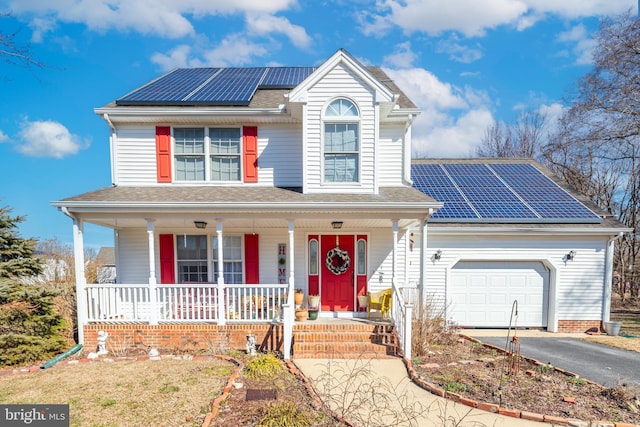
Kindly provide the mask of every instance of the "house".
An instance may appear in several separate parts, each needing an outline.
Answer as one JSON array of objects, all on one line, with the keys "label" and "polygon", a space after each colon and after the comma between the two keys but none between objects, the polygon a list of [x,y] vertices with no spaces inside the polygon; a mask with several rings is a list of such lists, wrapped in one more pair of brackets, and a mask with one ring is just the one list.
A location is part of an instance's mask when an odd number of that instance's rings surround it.
[{"label": "house", "polygon": [[[505,217],[507,224],[436,217],[441,210],[447,214],[447,202],[412,178],[420,164],[411,161],[411,125],[419,110],[380,68],[364,66],[344,50],[340,50],[317,67],[202,68],[174,70],[94,111],[109,125],[113,185],[52,203],[73,220],[80,340],[94,344],[100,328],[113,336],[126,333],[143,345],[168,345],[161,337],[173,337],[173,343],[197,340],[199,333],[215,334],[223,330],[237,346],[245,334],[258,334],[260,340],[274,339],[286,358],[290,357],[293,339],[294,289],[320,296],[320,316],[346,319],[365,316],[358,297],[376,291],[393,288],[392,318],[404,356],[410,357],[412,303],[430,298],[446,306],[452,297],[456,305],[446,315],[462,325],[508,327],[504,311],[512,309],[508,300],[479,316],[473,287],[481,280],[490,280],[481,290],[490,300],[520,298],[521,293],[499,291],[496,277],[504,277],[503,286],[517,286],[522,275],[537,288],[523,297],[543,299],[521,311],[539,310],[530,326],[559,330],[578,329],[605,321],[606,282],[610,284],[612,241],[624,229],[593,213],[588,224],[551,226],[529,222],[523,227]],[[117,284],[86,284],[83,272],[83,224],[88,222],[114,229]],[[559,260],[570,249],[576,252],[575,260],[565,263]]]}]

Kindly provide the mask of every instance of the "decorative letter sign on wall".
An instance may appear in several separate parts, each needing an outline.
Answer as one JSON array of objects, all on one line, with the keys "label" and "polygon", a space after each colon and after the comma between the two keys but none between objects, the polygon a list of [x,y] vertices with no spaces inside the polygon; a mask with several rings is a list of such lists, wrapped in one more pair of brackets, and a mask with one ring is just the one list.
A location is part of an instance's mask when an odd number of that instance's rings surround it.
[{"label": "decorative letter sign on wall", "polygon": [[278,259],[277,263],[278,273],[278,284],[287,284],[286,270],[287,271],[286,243],[279,243],[278,246]]}]

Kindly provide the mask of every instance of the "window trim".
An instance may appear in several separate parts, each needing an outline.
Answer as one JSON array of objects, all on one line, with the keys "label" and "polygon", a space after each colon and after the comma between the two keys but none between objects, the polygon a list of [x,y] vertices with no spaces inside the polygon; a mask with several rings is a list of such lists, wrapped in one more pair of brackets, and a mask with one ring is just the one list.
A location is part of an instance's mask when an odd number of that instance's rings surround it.
[{"label": "window trim", "polygon": [[[244,235],[240,234],[225,234],[222,236],[223,244],[223,276],[224,274],[224,263],[229,262],[239,263],[241,267],[240,272],[240,282],[229,283],[225,279],[225,284],[244,284],[246,280],[246,273],[245,269],[246,265],[245,254],[245,248]],[[224,240],[227,238],[238,238],[240,243],[239,249],[240,255],[240,259],[224,259],[225,256],[229,251],[224,250]],[[216,248],[213,241],[219,237],[215,234],[209,236],[208,242],[211,242],[209,261],[210,259],[211,273],[210,277],[212,282],[217,282],[216,272],[215,267],[218,261],[216,253]]]},{"label": "window trim", "polygon": [[[328,101],[322,110],[321,121],[321,184],[327,186],[352,186],[361,185],[362,181],[362,150],[361,123],[362,121],[360,108],[354,100],[346,96],[339,96]],[[357,151],[328,152],[331,154],[353,154],[357,155],[356,168],[357,179],[352,181],[328,181],[325,179],[326,173],[326,154],[327,156],[326,145],[327,140],[326,133],[326,124],[357,124]],[[350,103],[357,114],[353,116],[349,116],[327,115],[328,109],[338,101],[346,101]]]},{"label": "window trim", "polygon": [[[204,183],[225,184],[231,184],[233,185],[244,182],[244,149],[243,126],[171,126],[171,138],[172,154],[171,158],[172,172],[174,179],[173,183],[200,184]],[[178,154],[176,148],[175,129],[203,129],[204,133],[204,153],[195,155],[204,157],[204,171],[205,173],[204,180],[186,180],[178,179],[176,158],[180,156],[188,156],[191,154]],[[239,132],[239,150],[237,154],[213,153],[211,149],[211,138],[210,133],[212,129],[237,129]],[[211,176],[212,161],[212,157],[220,155],[227,157],[237,157],[238,161],[239,172],[237,180],[213,180]]]}]

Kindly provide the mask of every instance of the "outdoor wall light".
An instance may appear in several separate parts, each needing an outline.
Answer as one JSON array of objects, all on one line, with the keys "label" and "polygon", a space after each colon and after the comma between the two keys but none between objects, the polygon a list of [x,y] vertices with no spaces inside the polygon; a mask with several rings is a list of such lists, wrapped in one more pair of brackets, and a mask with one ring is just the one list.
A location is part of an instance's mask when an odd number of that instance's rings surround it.
[{"label": "outdoor wall light", "polygon": [[575,258],[576,252],[573,250],[572,250],[565,256],[567,261],[569,260],[573,260]]},{"label": "outdoor wall light", "polygon": [[201,229],[205,229],[207,225],[207,222],[201,221],[194,221],[194,224],[196,228]]},{"label": "outdoor wall light", "polygon": [[333,221],[331,224],[333,229],[341,229],[343,225],[343,222],[341,221]]},{"label": "outdoor wall light", "polygon": [[442,251],[441,250],[437,250],[434,254],[433,256],[434,260],[440,260],[442,255]]}]

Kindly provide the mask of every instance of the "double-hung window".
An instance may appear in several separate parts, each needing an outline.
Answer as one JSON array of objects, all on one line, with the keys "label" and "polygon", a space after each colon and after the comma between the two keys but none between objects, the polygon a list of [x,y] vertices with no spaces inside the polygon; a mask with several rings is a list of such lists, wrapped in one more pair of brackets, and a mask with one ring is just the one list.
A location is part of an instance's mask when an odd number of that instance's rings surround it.
[{"label": "double-hung window", "polygon": [[176,180],[183,181],[202,181],[206,179],[205,172],[205,141],[203,128],[174,128],[175,152],[175,172]]},{"label": "double-hung window", "polygon": [[239,128],[209,128],[210,146],[210,171],[212,181],[239,181],[241,178],[241,137]]},{"label": "double-hung window", "polygon": [[324,115],[324,183],[359,182],[360,145],[359,136],[359,113],[354,103],[346,99],[341,98],[333,101],[326,107]]},{"label": "double-hung window", "polygon": [[241,180],[241,164],[242,148],[241,144],[242,138],[240,128],[174,128],[175,154],[175,176],[177,181],[230,181],[235,182]]},{"label": "double-hung window", "polygon": [[208,282],[207,236],[202,235],[177,235],[177,251],[178,283],[184,283],[189,282],[204,283]]},{"label": "double-hung window", "polygon": [[[242,242],[241,236],[223,236],[222,243],[223,241],[223,266],[224,282],[228,284],[239,284],[243,282]],[[219,272],[218,259],[218,237],[214,236],[212,240],[213,254],[214,281],[217,281]]]}]

